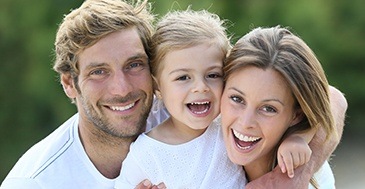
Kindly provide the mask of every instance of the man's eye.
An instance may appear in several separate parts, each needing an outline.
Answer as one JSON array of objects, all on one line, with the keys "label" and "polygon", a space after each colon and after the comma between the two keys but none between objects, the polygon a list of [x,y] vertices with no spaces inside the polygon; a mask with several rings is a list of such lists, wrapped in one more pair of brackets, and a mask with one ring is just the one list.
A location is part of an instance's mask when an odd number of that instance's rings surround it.
[{"label": "man's eye", "polygon": [[105,74],[105,71],[100,69],[96,70],[95,70],[90,73],[90,75],[100,75]]},{"label": "man's eye", "polygon": [[131,63],[129,67],[132,68],[140,67],[142,65],[139,63],[132,63],[132,65]]},{"label": "man's eye", "polygon": [[148,68],[148,65],[141,62],[133,62],[129,64],[126,68],[127,71],[136,72],[140,71],[146,68],[147,66]]}]

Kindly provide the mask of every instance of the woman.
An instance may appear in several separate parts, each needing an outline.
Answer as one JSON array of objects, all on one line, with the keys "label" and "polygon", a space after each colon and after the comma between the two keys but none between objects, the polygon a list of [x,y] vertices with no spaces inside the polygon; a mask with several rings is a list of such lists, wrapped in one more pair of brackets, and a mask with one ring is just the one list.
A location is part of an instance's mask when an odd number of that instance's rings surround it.
[{"label": "woman", "polygon": [[[226,82],[221,104],[221,111],[223,135],[229,158],[235,163],[244,167],[248,181],[254,180],[271,171],[276,165],[276,156],[278,148],[282,141],[288,134],[296,132],[315,132],[319,127],[323,127],[328,136],[335,134],[329,99],[329,86],[323,70],[315,55],[305,42],[286,29],[279,27],[269,28],[259,28],[255,29],[240,39],[233,48],[227,58],[224,69]],[[315,187],[334,188],[334,180],[332,171],[326,162],[314,176],[311,183]]]}]

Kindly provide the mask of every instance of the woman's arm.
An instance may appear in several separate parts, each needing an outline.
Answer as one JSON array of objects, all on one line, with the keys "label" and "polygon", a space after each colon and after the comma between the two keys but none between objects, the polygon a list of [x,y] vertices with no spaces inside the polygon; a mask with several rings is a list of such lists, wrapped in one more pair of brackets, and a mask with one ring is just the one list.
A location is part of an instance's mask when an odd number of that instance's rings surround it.
[{"label": "woman's arm", "polygon": [[346,110],[348,105],[346,100],[344,96],[340,91],[333,87],[330,87],[330,96],[331,108],[335,123],[337,134],[332,136],[326,141],[326,134],[324,130],[320,128],[315,135],[313,139],[309,144],[309,145],[312,150],[312,155],[310,161],[304,165],[295,169],[295,178],[290,178],[285,174],[282,173],[279,167],[277,167],[271,172],[266,174],[260,178],[250,182],[246,185],[246,189],[251,189],[290,188],[308,188],[309,181],[312,176],[322,165],[331,155],[336,148],[340,141],[342,135],[344,124]]}]

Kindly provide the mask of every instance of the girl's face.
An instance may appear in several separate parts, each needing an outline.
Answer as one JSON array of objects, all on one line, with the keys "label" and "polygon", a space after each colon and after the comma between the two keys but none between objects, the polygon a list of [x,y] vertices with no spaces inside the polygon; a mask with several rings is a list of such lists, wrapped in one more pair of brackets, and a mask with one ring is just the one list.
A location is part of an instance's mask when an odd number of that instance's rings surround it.
[{"label": "girl's face", "polygon": [[159,89],[157,92],[157,96],[161,95],[164,103],[172,118],[172,120],[175,126],[181,126],[193,129],[205,129],[219,113],[220,109],[220,101],[223,88],[222,71],[223,61],[224,55],[220,49],[215,45],[202,44],[179,50],[174,50],[166,54],[165,58],[161,63],[161,72],[157,81]]},{"label": "girl's face", "polygon": [[294,109],[294,99],[290,89],[287,85],[287,83],[280,74],[272,69],[265,70],[252,66],[248,66],[235,72],[228,78],[222,97],[222,104],[221,108],[223,135],[229,158],[235,163],[244,166],[253,166],[257,169],[267,169],[273,157],[273,151],[284,133],[289,127],[300,121],[300,116],[296,116]]}]

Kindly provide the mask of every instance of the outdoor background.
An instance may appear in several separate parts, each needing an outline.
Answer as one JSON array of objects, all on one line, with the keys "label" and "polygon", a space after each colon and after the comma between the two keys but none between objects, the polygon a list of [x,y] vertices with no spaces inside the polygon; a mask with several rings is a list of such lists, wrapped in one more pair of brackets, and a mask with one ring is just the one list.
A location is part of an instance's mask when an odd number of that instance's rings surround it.
[{"label": "outdoor background", "polygon": [[[162,0],[154,0],[154,12],[159,17],[172,9],[186,9],[188,5],[192,5],[192,9],[196,10],[205,9],[218,14],[225,19],[230,20],[228,29],[233,36],[232,42],[255,27],[262,26],[274,26],[279,25],[291,27],[293,32],[302,37],[316,53],[324,68],[331,84],[345,93],[349,106],[347,113],[346,124],[342,141],[335,152],[331,162],[335,175],[338,189],[346,188],[357,189],[365,187],[365,149],[364,145],[365,119],[365,21],[365,0],[275,0],[209,0],[178,0],[174,1]],[[56,73],[52,70],[54,41],[56,30],[64,15],[81,4],[82,0],[0,0],[0,131],[0,180],[1,182],[18,159],[27,149],[50,133],[76,112],[76,108],[70,103],[59,84]]]}]

